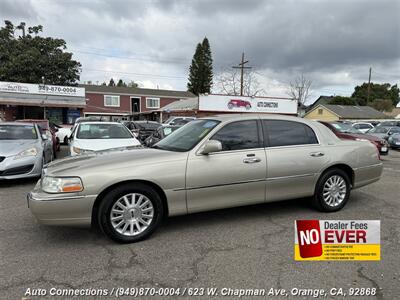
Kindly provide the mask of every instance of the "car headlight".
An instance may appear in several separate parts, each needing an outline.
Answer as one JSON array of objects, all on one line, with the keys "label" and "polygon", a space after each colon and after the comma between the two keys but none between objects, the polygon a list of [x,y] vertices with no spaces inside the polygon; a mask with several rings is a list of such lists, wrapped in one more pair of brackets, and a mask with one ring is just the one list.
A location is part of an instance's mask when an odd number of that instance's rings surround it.
[{"label": "car headlight", "polygon": [[83,185],[81,179],[78,177],[56,177],[46,176],[42,179],[41,186],[42,184],[42,189],[44,192],[51,193],[64,193],[79,192],[83,190]]},{"label": "car headlight", "polygon": [[32,148],[27,149],[17,154],[14,158],[14,159],[18,159],[30,156],[35,156],[39,153],[38,152],[36,147],[32,147]]},{"label": "car headlight", "polygon": [[75,152],[77,154],[81,154],[82,149],[77,147],[72,147],[73,152]]}]

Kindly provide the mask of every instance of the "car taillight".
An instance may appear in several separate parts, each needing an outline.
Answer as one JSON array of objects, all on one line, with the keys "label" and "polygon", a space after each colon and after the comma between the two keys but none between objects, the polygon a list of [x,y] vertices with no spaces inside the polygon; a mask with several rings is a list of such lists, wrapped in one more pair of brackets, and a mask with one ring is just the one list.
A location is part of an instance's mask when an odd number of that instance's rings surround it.
[{"label": "car taillight", "polygon": [[381,160],[379,146],[378,148],[378,144],[372,141],[370,141],[375,147],[377,154],[378,161],[379,160]]}]

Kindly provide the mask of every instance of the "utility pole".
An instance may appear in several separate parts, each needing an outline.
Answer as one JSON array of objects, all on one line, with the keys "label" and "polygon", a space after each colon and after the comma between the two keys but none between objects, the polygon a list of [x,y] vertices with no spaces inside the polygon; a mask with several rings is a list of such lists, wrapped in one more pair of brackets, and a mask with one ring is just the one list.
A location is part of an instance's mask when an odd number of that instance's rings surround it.
[{"label": "utility pole", "polygon": [[244,58],[245,59],[244,53],[243,51],[242,56],[241,63],[238,64],[238,66],[234,66],[231,68],[237,69],[241,69],[241,73],[240,90],[240,96],[243,96],[243,89],[244,73],[244,69],[251,69],[251,67],[247,67],[244,65],[250,61],[246,60],[245,62]]},{"label": "utility pole", "polygon": [[369,103],[370,93],[371,76],[372,69],[370,66],[369,71],[369,77],[368,81],[367,94],[367,104]]}]

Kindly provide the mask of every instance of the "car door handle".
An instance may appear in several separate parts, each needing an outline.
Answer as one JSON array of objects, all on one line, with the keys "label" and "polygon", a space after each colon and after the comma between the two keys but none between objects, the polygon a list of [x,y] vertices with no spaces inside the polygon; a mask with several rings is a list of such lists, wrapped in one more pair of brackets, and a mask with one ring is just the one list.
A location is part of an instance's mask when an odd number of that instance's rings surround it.
[{"label": "car door handle", "polygon": [[310,153],[310,156],[315,157],[319,157],[324,156],[324,153],[322,152],[314,152]]},{"label": "car door handle", "polygon": [[261,159],[257,157],[249,157],[251,158],[247,158],[242,161],[245,163],[256,163],[261,162]]}]

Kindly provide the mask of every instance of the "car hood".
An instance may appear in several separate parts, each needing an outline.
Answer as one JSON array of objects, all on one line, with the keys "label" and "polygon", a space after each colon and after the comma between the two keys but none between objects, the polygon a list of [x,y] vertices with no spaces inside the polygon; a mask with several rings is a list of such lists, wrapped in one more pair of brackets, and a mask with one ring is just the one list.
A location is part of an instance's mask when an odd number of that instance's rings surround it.
[{"label": "car hood", "polygon": [[73,176],[79,175],[86,170],[90,171],[91,173],[95,170],[99,170],[99,172],[113,169],[114,170],[120,168],[135,168],[135,166],[160,163],[178,159],[186,159],[186,153],[180,152],[175,152],[149,148],[139,148],[131,150],[117,149],[109,151],[105,151],[65,158],[60,160],[55,161],[47,165],[46,174],[51,175]]},{"label": "car hood", "polygon": [[74,140],[73,145],[75,147],[77,147],[82,149],[95,151],[104,150],[112,148],[116,148],[130,146],[136,146],[140,145],[140,143],[137,139],[133,138],[129,138],[127,139],[80,139]]},{"label": "car hood", "polygon": [[17,154],[37,144],[37,140],[0,140],[0,156],[12,156]]}]

